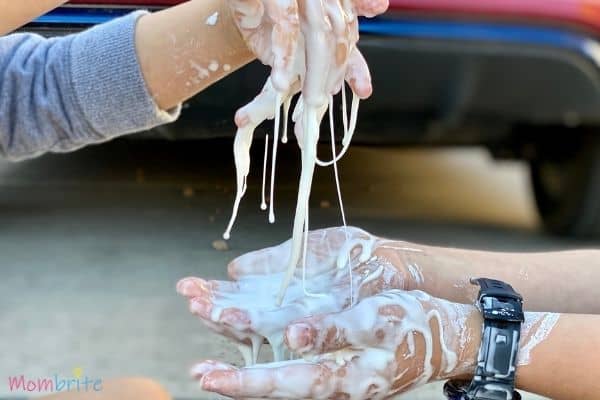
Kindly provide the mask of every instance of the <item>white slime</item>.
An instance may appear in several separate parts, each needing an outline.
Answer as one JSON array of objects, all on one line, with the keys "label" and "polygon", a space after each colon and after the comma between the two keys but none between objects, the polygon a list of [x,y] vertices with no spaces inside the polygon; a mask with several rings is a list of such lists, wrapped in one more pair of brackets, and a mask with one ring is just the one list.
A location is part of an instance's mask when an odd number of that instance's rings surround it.
[{"label": "white slime", "polygon": [[219,12],[215,12],[206,19],[206,25],[213,26],[217,24],[219,16]]},{"label": "white slime", "polygon": [[269,140],[269,136],[267,133],[265,136],[265,143],[263,161],[263,173],[262,177],[261,200],[261,204],[260,206],[261,210],[266,210],[267,206],[265,197],[266,175],[268,156]]},{"label": "white slime", "polygon": [[[295,131],[301,152],[301,170],[292,236],[292,244],[287,266],[279,291],[278,299],[281,303],[294,272],[302,258],[302,247],[309,229],[308,220],[309,202],[315,165],[334,166],[337,191],[344,227],[346,223],[339,185],[339,176],[336,164],[347,152],[357,125],[359,97],[353,92],[350,122],[346,113],[345,78],[348,73],[347,69],[358,39],[358,25],[355,20],[351,2],[343,1],[343,8],[330,10],[324,15],[324,2],[305,2],[300,23],[301,33],[293,68],[299,79],[285,91],[277,91],[271,76],[259,96],[236,113],[236,123],[238,127],[234,144],[237,189],[230,221],[223,236],[226,240],[230,238],[232,228],[238,213],[240,202],[246,191],[250,164],[250,148],[255,128],[266,119],[275,119],[275,125],[272,154],[269,211],[269,222],[275,223],[274,203],[277,148],[279,139],[281,106],[284,105],[284,130],[281,140],[286,143],[289,111],[291,98],[303,88],[292,117],[296,124]],[[329,108],[332,130],[333,160],[322,162],[316,157],[320,123]],[[342,90],[344,132],[341,151],[336,156],[333,126],[333,95]],[[347,30],[347,42],[323,39]],[[340,46],[344,46],[345,60],[336,60]]]},{"label": "white slime", "polygon": [[526,337],[522,338],[518,356],[517,365],[522,366],[530,363],[531,353],[533,349],[547,338],[558,321],[560,315],[555,313],[542,314],[536,313],[526,313],[526,320],[522,330]]}]

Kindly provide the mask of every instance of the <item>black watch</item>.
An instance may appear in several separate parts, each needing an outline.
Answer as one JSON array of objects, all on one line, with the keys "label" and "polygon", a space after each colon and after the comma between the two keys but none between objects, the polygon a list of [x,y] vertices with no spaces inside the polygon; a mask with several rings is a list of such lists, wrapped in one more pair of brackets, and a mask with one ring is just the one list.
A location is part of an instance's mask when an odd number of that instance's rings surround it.
[{"label": "black watch", "polygon": [[482,336],[482,342],[479,352],[477,366],[472,382],[456,380],[448,381],[443,388],[445,393],[449,400],[521,400],[520,395],[514,389],[514,385],[516,366],[516,359],[519,345],[521,325],[524,321],[524,316],[522,308],[522,298],[510,285],[497,280],[481,278],[471,280],[471,284],[478,284],[480,288],[477,304],[484,318],[484,324]]}]

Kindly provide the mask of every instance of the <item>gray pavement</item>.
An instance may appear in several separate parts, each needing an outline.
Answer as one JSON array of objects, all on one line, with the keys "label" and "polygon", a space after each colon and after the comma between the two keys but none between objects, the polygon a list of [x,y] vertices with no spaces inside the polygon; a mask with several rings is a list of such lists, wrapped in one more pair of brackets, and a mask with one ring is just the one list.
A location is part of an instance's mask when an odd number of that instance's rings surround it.
[{"label": "gray pavement", "polygon": [[[16,397],[9,390],[6,377],[23,374],[31,378],[72,375],[73,368],[81,368],[86,376],[104,379],[127,375],[144,375],[160,381],[176,398],[212,398],[200,392],[187,375],[188,367],[201,358],[219,358],[239,363],[239,356],[221,339],[209,333],[187,312],[186,303],[175,295],[174,286],[179,278],[190,275],[224,279],[226,263],[239,254],[286,240],[290,233],[298,167],[298,153],[289,145],[280,155],[276,209],[279,219],[275,225],[269,225],[259,207],[260,168],[255,168],[250,180],[250,186],[228,251],[216,251],[211,243],[219,238],[228,220],[233,194],[231,142],[172,143],[136,141],[121,141],[66,155],[53,155],[20,164],[0,163],[0,397]],[[434,244],[503,250],[540,250],[569,248],[591,244],[550,238],[539,233],[527,176],[522,164],[493,162],[479,149],[443,150],[398,150],[355,147],[341,165],[342,182],[349,222],[376,234]],[[311,228],[340,224],[331,170],[321,170],[316,179],[312,197]],[[429,387],[403,397],[409,399],[442,399],[439,387]],[[331,208],[321,208],[323,199],[331,203]]]}]

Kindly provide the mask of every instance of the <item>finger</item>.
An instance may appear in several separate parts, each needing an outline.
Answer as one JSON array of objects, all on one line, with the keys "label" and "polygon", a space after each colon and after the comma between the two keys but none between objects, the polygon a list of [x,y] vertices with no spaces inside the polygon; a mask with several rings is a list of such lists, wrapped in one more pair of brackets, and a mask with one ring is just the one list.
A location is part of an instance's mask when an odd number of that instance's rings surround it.
[{"label": "finger", "polygon": [[[244,310],[234,307],[223,309],[218,317],[217,322],[227,327],[231,330],[233,330],[240,333],[245,332],[249,332],[251,329],[251,318],[248,313]],[[216,318],[216,314],[215,316],[213,312],[213,322]]]},{"label": "finger", "polygon": [[[334,394],[338,379],[331,370],[336,368],[335,363],[327,362],[322,364],[310,363],[300,360],[269,364],[259,367],[236,369],[228,369],[218,368],[204,374],[201,383],[201,389],[234,398],[261,398],[284,399],[325,399]],[[210,370],[210,365],[205,368]]]},{"label": "finger", "polygon": [[212,324],[221,325],[220,329],[226,329],[239,333],[248,331],[250,329],[251,321],[250,317],[246,311],[235,307],[222,308],[215,305],[213,301],[204,297],[197,297],[191,299],[189,302],[189,308],[191,313]]},{"label": "finger", "polygon": [[213,331],[228,338],[232,339],[237,342],[250,343],[252,338],[253,333],[250,327],[250,319],[245,311],[234,308],[229,308],[223,309],[214,306],[212,302],[203,298],[195,298],[190,300],[190,311],[200,319],[203,324]]},{"label": "finger", "polygon": [[204,297],[195,297],[189,300],[189,310],[192,314],[197,316],[205,320],[213,321],[212,314],[214,307],[213,303],[208,299]]},{"label": "finger", "polygon": [[354,0],[354,3],[356,11],[359,16],[364,16],[370,18],[382,14],[386,12],[389,6],[389,0]]},{"label": "finger", "polygon": [[286,261],[291,249],[291,242],[289,240],[280,245],[248,253],[241,256],[232,261],[227,267],[229,277],[235,280],[241,279],[242,277],[250,275],[262,275],[283,272],[286,268]]},{"label": "finger", "polygon": [[230,5],[235,19],[241,30],[251,29],[255,29],[259,27],[262,21],[264,13],[264,8],[262,0],[230,0]]},{"label": "finger", "polygon": [[304,1],[299,3],[301,16],[305,25],[303,32],[305,41],[306,55],[306,71],[312,72],[307,74],[303,83],[303,97],[305,106],[317,107],[319,108],[328,104],[329,98],[324,89],[326,88],[329,75],[329,63],[323,62],[323,58],[327,59],[335,53],[334,45],[329,38],[331,26],[326,22],[328,20],[323,1]]},{"label": "finger", "polygon": [[285,333],[285,342],[292,351],[299,354],[321,354],[335,351],[353,346],[362,348],[371,347],[377,347],[385,337],[388,331],[377,332],[385,322],[379,316],[379,307],[381,303],[377,297],[373,297],[361,301],[357,306],[342,312],[311,317],[296,322],[288,326]]},{"label": "finger", "polygon": [[360,51],[355,47],[350,55],[347,68],[346,80],[355,94],[361,99],[366,99],[370,97],[373,91],[370,71],[367,63]]},{"label": "finger", "polygon": [[339,92],[344,81],[347,63],[351,46],[351,37],[346,15],[339,0],[325,0],[325,6],[327,15],[332,27],[333,39],[335,43],[334,55],[335,63],[331,67],[327,91],[330,95],[334,95]]},{"label": "finger", "polygon": [[205,281],[199,278],[191,277],[187,277],[182,279],[177,283],[176,288],[177,293],[185,297],[191,298],[196,297],[200,297],[204,295],[205,291],[204,287]]},{"label": "finger", "polygon": [[274,87],[280,92],[288,92],[291,85],[297,78],[294,69],[298,46],[298,41],[300,34],[300,25],[298,11],[298,6],[296,0],[279,0],[276,2],[269,2],[267,9],[270,17],[274,24],[271,36],[271,46],[273,54],[272,76]]},{"label": "finger", "polygon": [[200,278],[193,277],[189,277],[180,280],[177,284],[176,290],[181,295],[190,299],[200,297],[211,300],[222,298],[229,298],[234,294],[238,294],[240,290],[239,284],[236,282],[213,280],[207,281]]},{"label": "finger", "polygon": [[261,91],[252,101],[237,111],[235,117],[235,123],[238,128],[245,128],[249,126],[256,127],[266,120],[274,118],[275,107],[276,101],[279,99],[282,104],[283,99],[279,98],[279,93],[274,88],[270,77],[266,82]]}]

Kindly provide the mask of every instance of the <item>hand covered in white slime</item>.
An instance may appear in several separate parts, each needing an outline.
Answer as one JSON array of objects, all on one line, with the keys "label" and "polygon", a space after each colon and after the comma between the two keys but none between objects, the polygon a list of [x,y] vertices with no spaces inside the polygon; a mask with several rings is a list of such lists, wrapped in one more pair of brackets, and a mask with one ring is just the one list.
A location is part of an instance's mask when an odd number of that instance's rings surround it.
[{"label": "hand covered in white slime", "polygon": [[[380,240],[360,229],[349,227],[328,229],[311,232],[308,237],[306,260],[306,268],[297,268],[281,307],[277,303],[277,290],[286,271],[286,263],[292,244],[290,240],[278,246],[246,254],[233,261],[227,269],[234,281],[208,281],[198,278],[185,278],[177,284],[177,291],[189,299],[190,311],[199,316],[202,321],[212,329],[234,340],[239,346],[248,364],[255,363],[259,350],[265,338],[272,347],[276,362],[290,357],[283,350],[283,331],[289,323],[305,316],[328,312],[337,312],[347,308],[358,299],[392,288],[404,288],[409,274],[387,262],[372,255],[374,248]],[[350,279],[357,290],[353,297],[350,291]],[[352,274],[348,273],[347,265],[351,266]]]},{"label": "hand covered in white slime", "polygon": [[195,366],[192,371],[203,389],[234,398],[317,399],[383,399],[438,379],[444,379],[465,374],[473,371],[476,349],[475,340],[462,343],[461,337],[472,337],[477,335],[476,329],[470,329],[456,321],[478,317],[474,306],[460,305],[433,298],[420,291],[409,292],[390,290],[364,299],[350,310],[308,318],[292,323],[285,331],[285,340],[290,349],[305,358],[296,360],[240,368],[214,361],[206,361]]},{"label": "hand covered in white slime", "polygon": [[[332,162],[320,162],[317,158],[317,146],[320,124],[328,108],[333,138],[333,96],[342,91],[344,131],[343,148],[340,158],[346,151],[356,127],[359,99],[369,97],[372,91],[370,74],[365,60],[356,46],[359,37],[357,16],[373,17],[386,11],[389,0],[229,0],[236,22],[249,47],[263,63],[272,67],[272,73],[260,94],[250,103],[239,110],[235,118],[238,129],[234,144],[237,192],[231,219],[224,236],[228,240],[242,198],[247,188],[246,180],[250,169],[250,149],[255,128],[266,119],[275,119],[273,142],[269,220],[274,223],[274,179],[280,124],[280,108],[284,105],[284,127],[283,142],[287,141],[288,110],[293,96],[301,92],[293,114],[297,139],[302,152],[302,168],[290,252],[287,256],[286,274],[282,276],[279,298],[281,302],[301,255],[303,238],[308,234],[308,205],[315,165],[333,165],[339,158],[334,153]],[[344,80],[348,82],[353,92],[350,121],[347,117]]]},{"label": "hand covered in white slime", "polygon": [[[482,318],[476,307],[436,298],[414,288],[421,288],[431,279],[428,291],[444,285],[444,271],[456,270],[457,262],[442,249],[377,238],[360,229],[350,227],[328,229],[309,233],[306,248],[306,268],[296,268],[281,308],[274,290],[286,270],[285,258],[290,250],[291,242],[245,255],[233,261],[227,268],[232,281],[208,281],[198,278],[185,278],[178,283],[177,291],[188,299],[190,311],[211,329],[237,343],[246,361],[246,367],[242,368],[215,361],[204,361],[193,367],[192,373],[203,389],[235,398],[317,399],[377,399],[386,398],[434,380],[461,377],[473,373],[481,340]],[[521,347],[518,354],[518,365],[529,365],[536,347],[544,342],[558,321],[559,314],[527,312],[521,331]],[[259,349],[266,342],[272,345],[275,362],[256,365]],[[416,261],[434,258],[433,270],[423,269]],[[473,262],[476,252],[463,255],[468,263]],[[356,291],[354,296],[349,290],[349,280],[354,280]],[[457,293],[468,290],[460,286]]]},{"label": "hand covered in white slime", "polygon": [[[378,248],[386,247],[387,242],[356,228],[348,227],[311,232],[308,237],[306,269],[296,269],[281,307],[277,305],[276,289],[286,268],[285,259],[290,250],[291,242],[245,255],[233,261],[228,269],[232,281],[208,281],[198,278],[185,278],[178,283],[177,291],[188,298],[190,311],[196,315],[211,329],[234,340],[238,344],[247,364],[246,368],[239,368],[216,361],[205,361],[195,366],[191,372],[201,383],[203,389],[235,398],[338,399],[384,398],[436,379],[466,372],[473,367],[464,354],[469,351],[474,361],[477,344],[470,348],[466,338],[476,337],[478,332],[470,332],[466,319],[479,317],[474,307],[456,304],[430,297],[423,292],[402,290],[415,286],[415,277],[403,266],[394,265],[381,256],[375,255]],[[275,363],[255,365],[259,350],[265,339],[272,345]],[[349,281],[352,277],[357,288],[356,299],[352,300],[349,290]],[[352,269],[350,277],[345,268],[348,259]],[[313,292],[312,297],[305,294],[306,290]]]}]

